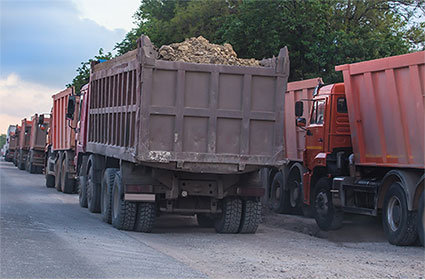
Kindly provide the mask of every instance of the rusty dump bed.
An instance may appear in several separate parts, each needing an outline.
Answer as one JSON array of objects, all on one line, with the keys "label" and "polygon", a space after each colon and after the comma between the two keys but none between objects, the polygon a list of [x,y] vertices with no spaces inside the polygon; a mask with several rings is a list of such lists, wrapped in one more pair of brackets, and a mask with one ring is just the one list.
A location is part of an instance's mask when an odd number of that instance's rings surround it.
[{"label": "rusty dump bed", "polygon": [[19,140],[18,145],[19,143],[19,149],[21,149],[28,150],[30,145],[30,135],[32,123],[32,121],[28,121],[27,119],[23,119],[21,122],[21,126],[19,128]]},{"label": "rusty dump bed", "polygon": [[343,71],[352,138],[356,164],[363,165],[398,167],[424,168],[424,127],[425,71],[425,51],[335,67],[337,71]]},{"label": "rusty dump bed", "polygon": [[151,43],[144,35],[138,42],[138,49],[115,59],[92,67],[90,86],[89,132],[87,150],[137,163],[142,163],[163,168],[198,172],[227,173],[249,171],[265,165],[283,165],[284,156],[283,129],[283,107],[289,69],[289,63],[286,48],[282,50],[272,67],[247,67],[164,61],[155,59]]},{"label": "rusty dump bed", "polygon": [[52,147],[53,151],[62,150],[67,150],[74,149],[75,145],[75,131],[71,127],[75,127],[75,124],[70,121],[66,119],[66,114],[68,103],[69,96],[74,95],[74,88],[70,87],[52,96],[53,100],[53,106],[52,111],[50,132],[51,134]]},{"label": "rusty dump bed", "polygon": [[307,80],[299,81],[288,83],[287,87],[287,91],[285,94],[285,104],[284,115],[285,113],[284,129],[285,145],[286,159],[293,161],[302,161],[303,159],[302,155],[305,148],[305,131],[299,127],[296,126],[295,107],[295,103],[302,100],[304,103],[304,107],[303,118],[309,119],[310,115],[311,102],[315,87],[320,83],[324,83],[320,77]]},{"label": "rusty dump bed", "polygon": [[30,145],[30,149],[41,150],[42,152],[45,148],[46,142],[46,136],[49,123],[50,119],[48,118],[44,118],[44,124],[42,125],[39,124],[39,118],[38,114],[36,114],[31,118],[33,125],[31,128]]}]

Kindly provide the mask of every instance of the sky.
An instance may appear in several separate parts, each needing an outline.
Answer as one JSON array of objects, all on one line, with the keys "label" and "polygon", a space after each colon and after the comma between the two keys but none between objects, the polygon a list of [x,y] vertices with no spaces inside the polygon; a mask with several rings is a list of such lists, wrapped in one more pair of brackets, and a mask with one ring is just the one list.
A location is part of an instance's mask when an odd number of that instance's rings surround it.
[{"label": "sky", "polygon": [[101,47],[107,52],[113,50],[114,45],[122,40],[127,32],[135,26],[133,16],[140,4],[140,0],[0,0],[0,133],[6,133],[8,125],[20,123],[23,118],[29,118],[36,113],[49,113],[52,105],[51,96],[65,88],[66,84],[70,83],[76,74],[76,69],[82,61],[86,61],[96,55]]}]

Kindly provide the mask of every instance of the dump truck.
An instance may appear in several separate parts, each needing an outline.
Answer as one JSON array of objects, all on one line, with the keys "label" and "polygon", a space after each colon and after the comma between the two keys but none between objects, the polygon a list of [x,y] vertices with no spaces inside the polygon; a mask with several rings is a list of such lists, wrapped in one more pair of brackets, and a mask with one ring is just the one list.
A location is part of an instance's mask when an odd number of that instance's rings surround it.
[{"label": "dump truck", "polygon": [[9,125],[7,132],[6,139],[6,141],[4,149],[4,155],[5,161],[9,162],[13,161],[14,156],[16,148],[16,143],[17,143],[15,135],[16,131],[17,125]]},{"label": "dump truck", "polygon": [[19,128],[19,134],[18,145],[19,143],[17,154],[17,167],[21,170],[25,170],[27,158],[29,153],[30,141],[30,134],[32,125],[32,121],[30,121],[25,118],[21,121],[21,125]]},{"label": "dump truck", "polygon": [[[46,149],[47,159],[45,162],[46,187],[51,188],[55,187],[59,191],[66,193],[75,193],[75,172],[76,168],[73,164],[74,160],[75,148],[76,143],[75,138],[75,128],[76,121],[68,120],[66,113],[68,102],[68,98],[71,96],[75,96],[75,91],[74,87],[70,87],[52,96],[53,106],[51,111],[49,132],[48,137],[49,140]],[[44,124],[45,122],[40,121],[40,124]]]},{"label": "dump truck", "polygon": [[263,198],[263,202],[268,205],[270,209],[277,213],[294,214],[302,214],[308,216],[312,215],[309,206],[303,203],[302,186],[302,178],[305,171],[303,164],[303,154],[305,147],[305,130],[296,126],[296,118],[294,112],[294,106],[297,101],[303,101],[306,105],[306,109],[301,117],[306,118],[309,116],[312,97],[314,91],[318,84],[324,83],[321,77],[293,82],[288,83],[286,92],[284,96],[284,118],[283,133],[285,149],[284,148],[286,162],[283,166],[263,169],[262,179],[266,189],[266,194]]},{"label": "dump truck", "polygon": [[75,170],[81,205],[87,207],[92,212],[101,212],[102,219],[119,229],[150,232],[159,213],[171,213],[196,215],[200,225],[214,227],[218,233],[255,233],[261,218],[260,198],[264,193],[258,171],[265,166],[279,166],[285,163],[283,130],[284,114],[284,99],[289,71],[289,61],[286,47],[281,49],[278,57],[271,60],[270,67],[254,67],[202,64],[159,60],[148,37],[142,36],[137,42],[137,49],[111,60],[91,66],[90,82],[82,95],[69,94],[65,102],[66,114],[59,117],[53,112],[53,130],[56,118],[67,118],[78,134],[77,152],[66,150],[51,158],[68,163],[74,159]]},{"label": "dump truck", "polygon": [[45,118],[43,113],[40,115],[36,114],[30,118],[33,125],[31,126],[29,146],[29,150],[26,162],[26,170],[31,173],[42,173],[44,166],[45,153],[46,139],[46,135],[50,120],[49,118]]},{"label": "dump truck", "polygon": [[[383,229],[390,243],[397,245],[411,245],[419,238],[423,245],[424,221],[424,141],[425,51],[334,67],[338,71],[342,71],[344,82],[328,85],[317,85],[310,105],[301,100],[295,103],[296,126],[305,131],[305,148],[302,155],[303,163],[302,193],[304,204],[311,206],[318,226],[326,231],[341,228],[344,213],[362,214],[375,216],[382,214]],[[305,118],[304,107],[309,107],[310,113]]]}]

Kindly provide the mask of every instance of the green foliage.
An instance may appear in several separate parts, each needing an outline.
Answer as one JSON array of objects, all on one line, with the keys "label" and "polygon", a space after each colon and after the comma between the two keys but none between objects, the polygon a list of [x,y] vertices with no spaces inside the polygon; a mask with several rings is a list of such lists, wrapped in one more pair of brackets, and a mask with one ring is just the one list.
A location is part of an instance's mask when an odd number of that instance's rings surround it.
[{"label": "green foliage", "polygon": [[[148,35],[156,46],[182,41],[186,38],[202,35],[211,42],[221,44],[227,42],[233,46],[239,57],[260,59],[277,55],[281,47],[288,46],[291,66],[290,80],[293,81],[321,76],[327,84],[342,80],[341,73],[333,71],[336,65],[350,63],[406,53],[410,51],[425,49],[425,24],[423,20],[425,8],[425,0],[271,0],[267,1],[245,0],[143,0],[134,16],[137,27],[130,31],[121,42],[116,44],[115,49],[119,55],[136,48],[136,43],[141,34]],[[83,85],[88,79],[88,63],[86,62],[76,71],[80,74],[74,79],[73,84]]]},{"label": "green foliage", "polygon": [[67,88],[72,86],[76,87],[75,88],[76,93],[79,93],[82,87],[89,82],[90,74],[90,65],[92,61],[104,60],[108,60],[112,58],[112,54],[110,52],[106,53],[105,54],[102,48],[100,48],[98,53],[99,54],[94,57],[94,59],[89,59],[89,60],[85,62],[81,62],[81,66],[77,68],[77,76],[73,79],[71,84],[67,84],[66,86]]},{"label": "green foliage", "polygon": [[4,144],[5,146],[6,140],[6,134],[1,134],[0,137],[0,148],[3,148]]}]

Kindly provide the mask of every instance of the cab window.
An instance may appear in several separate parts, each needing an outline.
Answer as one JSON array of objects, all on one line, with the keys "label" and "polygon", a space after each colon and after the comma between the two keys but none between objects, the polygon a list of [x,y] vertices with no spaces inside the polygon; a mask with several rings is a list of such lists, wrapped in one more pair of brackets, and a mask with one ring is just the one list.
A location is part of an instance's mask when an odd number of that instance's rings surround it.
[{"label": "cab window", "polygon": [[346,113],[348,112],[347,107],[346,98],[344,97],[339,97],[337,100],[337,112],[340,113]]},{"label": "cab window", "polygon": [[325,100],[315,100],[313,104],[313,108],[311,117],[310,124],[323,124],[324,120],[325,108]]}]

